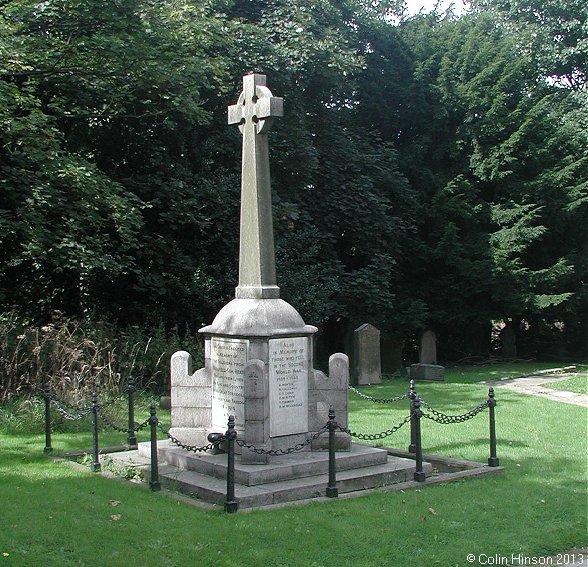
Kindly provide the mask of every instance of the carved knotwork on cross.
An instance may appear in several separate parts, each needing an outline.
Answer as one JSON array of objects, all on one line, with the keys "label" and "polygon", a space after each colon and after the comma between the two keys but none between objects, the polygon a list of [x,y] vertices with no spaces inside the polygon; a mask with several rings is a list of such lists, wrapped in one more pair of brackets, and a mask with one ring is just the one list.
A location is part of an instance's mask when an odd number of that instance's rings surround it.
[{"label": "carved knotwork on cross", "polygon": [[266,76],[258,74],[251,74],[243,77],[243,89],[236,104],[228,107],[228,124],[237,124],[243,136],[242,159],[240,240],[239,267],[239,284],[236,290],[236,298],[249,299],[266,299],[279,298],[279,288],[276,283],[272,215],[268,141],[267,133],[275,117],[283,116],[283,99],[272,95],[271,91],[266,87]]}]

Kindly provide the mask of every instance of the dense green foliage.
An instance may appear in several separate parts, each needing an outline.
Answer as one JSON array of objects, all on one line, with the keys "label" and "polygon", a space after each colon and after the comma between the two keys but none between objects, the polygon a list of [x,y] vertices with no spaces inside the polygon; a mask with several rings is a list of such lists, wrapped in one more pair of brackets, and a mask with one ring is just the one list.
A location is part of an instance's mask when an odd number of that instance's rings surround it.
[{"label": "dense green foliage", "polygon": [[[586,236],[588,161],[585,34],[586,8],[583,2],[479,0],[473,13],[458,19],[431,14],[391,23],[399,2],[272,0],[268,2],[105,0],[8,0],[0,6],[0,302],[3,312],[13,309],[37,325],[48,321],[52,311],[128,324],[200,327],[233,295],[237,265],[240,136],[226,124],[226,107],[236,100],[244,72],[263,71],[274,94],[285,97],[285,114],[270,134],[278,275],[283,297],[297,307],[308,322],[322,326],[334,342],[349,329],[368,320],[397,341],[409,341],[425,326],[438,329],[444,359],[490,352],[490,320],[508,320],[528,337],[525,354],[543,353],[556,334],[570,355],[585,356],[588,317]],[[551,52],[527,27],[530,13],[544,37],[564,37]],[[545,4],[544,17],[531,7]]]},{"label": "dense green foliage", "polygon": [[588,15],[588,5],[582,0],[472,0],[473,6],[483,11],[488,11],[495,17],[499,18],[502,24],[515,33],[520,47],[526,55],[530,56],[540,73],[570,88],[580,90],[586,88],[588,53],[586,38]]}]

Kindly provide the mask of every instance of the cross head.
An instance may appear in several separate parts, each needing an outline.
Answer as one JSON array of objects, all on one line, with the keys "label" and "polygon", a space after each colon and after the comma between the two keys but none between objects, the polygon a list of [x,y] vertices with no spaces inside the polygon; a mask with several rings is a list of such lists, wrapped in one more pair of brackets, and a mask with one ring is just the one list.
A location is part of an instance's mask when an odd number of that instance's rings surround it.
[{"label": "cross head", "polygon": [[266,133],[270,128],[274,117],[279,117],[283,115],[283,98],[273,96],[266,84],[266,76],[259,74],[251,74],[243,77],[243,89],[236,104],[228,107],[228,124],[237,124],[244,135],[248,129],[257,134]]}]

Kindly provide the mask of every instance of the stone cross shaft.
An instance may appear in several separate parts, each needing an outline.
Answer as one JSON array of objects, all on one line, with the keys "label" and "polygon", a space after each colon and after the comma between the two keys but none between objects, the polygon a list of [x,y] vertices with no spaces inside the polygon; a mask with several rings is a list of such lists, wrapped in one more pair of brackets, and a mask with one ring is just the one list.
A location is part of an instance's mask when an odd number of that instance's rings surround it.
[{"label": "stone cross shaft", "polygon": [[267,134],[274,117],[283,116],[283,99],[272,95],[271,91],[266,87],[266,76],[259,74],[251,74],[243,77],[243,91],[235,105],[229,106],[228,113],[228,124],[237,124],[243,136],[242,156],[241,206],[240,229],[239,275],[239,283],[236,289],[236,298],[254,299],[279,298],[279,288],[276,284],[276,277],[273,232],[268,140]]}]

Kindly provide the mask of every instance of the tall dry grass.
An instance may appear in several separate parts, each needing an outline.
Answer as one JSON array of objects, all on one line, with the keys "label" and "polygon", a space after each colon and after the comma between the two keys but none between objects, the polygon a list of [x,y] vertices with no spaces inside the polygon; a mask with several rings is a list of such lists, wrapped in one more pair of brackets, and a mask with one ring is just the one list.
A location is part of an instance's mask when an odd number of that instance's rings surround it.
[{"label": "tall dry grass", "polygon": [[169,360],[174,351],[182,349],[189,350],[197,360],[201,355],[201,348],[196,337],[187,331],[180,336],[177,329],[167,331],[162,325],[154,329],[146,329],[135,326],[120,329],[112,324],[87,320],[81,321],[64,317],[57,312],[51,323],[39,327],[29,324],[12,312],[0,315],[0,403],[13,398],[40,392],[45,383],[49,384],[52,392],[60,398],[74,404],[89,398],[90,393],[94,391],[110,396],[119,394],[126,386],[129,375],[133,375],[139,388],[165,393],[169,388]]}]

